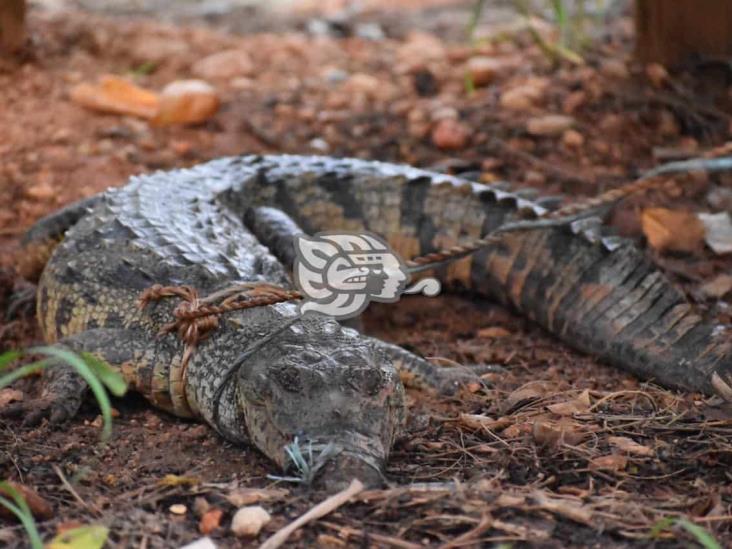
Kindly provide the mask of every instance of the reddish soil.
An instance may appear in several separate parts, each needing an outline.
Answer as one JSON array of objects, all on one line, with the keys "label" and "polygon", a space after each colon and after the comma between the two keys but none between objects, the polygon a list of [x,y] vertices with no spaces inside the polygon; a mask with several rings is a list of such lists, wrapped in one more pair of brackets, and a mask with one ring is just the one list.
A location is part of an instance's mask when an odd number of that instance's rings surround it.
[{"label": "reddish soil", "polygon": [[[212,28],[166,26],[146,20],[115,19],[78,12],[30,13],[33,42],[24,59],[0,64],[0,253],[4,265],[0,281],[0,312],[20,280],[14,272],[20,236],[37,218],[75,200],[124,183],[129,175],[189,165],[224,155],[268,152],[315,153],[403,162],[564,196],[564,201],[590,196],[628,181],[670,155],[695,155],[725,143],[729,129],[727,75],[710,70],[653,85],[643,68],[626,62],[632,45],[627,18],[614,19],[586,56],[586,65],[552,67],[525,31],[513,30],[502,39],[473,46],[425,32],[409,32],[403,22],[381,40],[310,35],[298,30],[236,36]],[[536,326],[501,307],[465,294],[430,299],[409,298],[397,305],[373,307],[365,318],[368,332],[444,362],[501,364],[507,373],[489,375],[490,388],[445,401],[410,391],[410,421],[388,467],[393,488],[366,492],[328,516],[294,533],[295,546],[436,546],[455,540],[455,546],[474,546],[482,542],[521,542],[544,547],[685,545],[694,539],[681,525],[653,529],[666,517],[680,517],[708,529],[724,546],[732,542],[732,425],[728,411],[715,399],[663,390],[600,364],[565,347]],[[110,527],[110,547],[176,547],[201,537],[198,514],[205,505],[223,510],[222,526],[209,534],[220,547],[255,546],[326,496],[268,478],[274,467],[253,448],[233,448],[207,428],[158,412],[134,395],[113,402],[117,412],[112,440],[100,445],[98,409],[90,401],[76,420],[62,429],[27,429],[14,422],[0,423],[0,475],[32,488],[53,505],[53,517],[38,523],[46,540],[68,523],[102,523]],[[203,126],[157,128],[137,119],[88,111],[68,99],[71,86],[107,73],[135,76],[136,83],[154,90],[189,74],[194,61],[230,47],[248,50],[253,66],[247,75],[213,81],[222,96],[222,109]],[[651,194],[622,204],[611,218],[622,233],[640,238],[639,209],[645,204],[709,211],[731,206],[717,199],[732,194],[730,175],[679,177],[672,195]],[[730,261],[701,248],[685,255],[652,255],[694,298],[724,322],[729,322],[730,300],[708,298],[699,288],[731,267]],[[264,489],[248,499],[267,508],[273,518],[258,538],[240,541],[228,529],[244,488]],[[41,340],[31,314],[0,324],[0,351],[30,345]],[[574,116],[576,135],[533,137],[526,130],[526,119],[549,112]],[[488,85],[466,91],[466,61],[479,54],[506,62]],[[500,99],[503,92],[521,86],[541,88],[540,99],[524,110],[508,110]],[[434,18],[439,14],[408,11],[398,13],[370,12],[370,22]],[[0,522],[0,545],[23,546],[23,530],[12,522]],[[28,399],[37,394],[41,383],[36,377],[16,384]],[[434,134],[441,119],[451,119],[445,140]],[[443,36],[459,36],[452,18]],[[185,504],[183,516],[170,512],[171,504]],[[190,478],[171,483],[166,474]]]}]

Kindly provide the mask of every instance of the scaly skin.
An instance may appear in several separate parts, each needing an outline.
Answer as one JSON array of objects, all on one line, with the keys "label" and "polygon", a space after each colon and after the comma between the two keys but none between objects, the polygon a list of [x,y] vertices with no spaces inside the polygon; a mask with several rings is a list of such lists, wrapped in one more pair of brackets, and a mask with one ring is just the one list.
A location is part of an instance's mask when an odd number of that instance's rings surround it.
[{"label": "scaly skin", "polygon": [[[542,207],[490,187],[406,167],[374,162],[317,157],[273,156],[222,159],[190,169],[133,178],[127,185],[40,222],[27,238],[29,249],[43,249],[65,226],[73,225],[48,262],[39,283],[38,316],[46,340],[97,353],[120,370],[131,385],[159,407],[180,416],[203,419],[228,438],[238,442],[251,441],[278,464],[287,466],[284,448],[296,436],[319,449],[332,442],[351,472],[376,483],[404,417],[403,389],[395,368],[427,385],[445,387],[460,377],[325,319],[307,317],[283,328],[295,313],[292,303],[228,313],[218,328],[196,349],[184,377],[181,364],[183,345],[175,335],[156,336],[170,317],[176,300],[164,300],[142,311],[136,306],[140,293],[153,284],[194,286],[202,296],[236,282],[268,282],[290,287],[288,270],[293,261],[291,235],[326,230],[366,230],[383,235],[400,254],[407,258],[478,238],[512,218],[521,210],[540,216]],[[571,227],[506,234],[498,244],[436,270],[447,286],[461,286],[514,306],[569,345],[667,386],[731,395],[732,341],[726,329],[704,321],[683,297],[629,242],[602,236],[599,225],[591,221]],[[57,404],[61,395],[79,392],[72,375],[52,376],[44,398]],[[219,396],[215,394],[226,374],[244,353],[246,357]],[[57,417],[72,416],[78,403],[70,405],[52,408]]]}]

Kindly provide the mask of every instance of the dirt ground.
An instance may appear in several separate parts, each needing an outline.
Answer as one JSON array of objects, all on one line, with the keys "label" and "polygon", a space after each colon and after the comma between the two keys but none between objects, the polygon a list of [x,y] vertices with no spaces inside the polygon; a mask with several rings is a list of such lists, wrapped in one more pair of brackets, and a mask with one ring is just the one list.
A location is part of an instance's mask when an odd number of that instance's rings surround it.
[{"label": "dirt ground", "polygon": [[[472,2],[369,2],[366,10],[343,15],[335,1],[326,14],[243,11],[236,18],[199,16],[167,23],[150,14],[33,9],[30,15],[32,42],[20,60],[0,63],[0,255],[4,266],[0,283],[0,312],[20,279],[14,272],[20,235],[39,217],[69,202],[124,183],[130,175],[190,165],[224,155],[272,152],[326,154],[402,162],[490,181],[506,181],[530,195],[558,195],[565,203],[612,188],[669,159],[697,155],[727,142],[730,131],[729,66],[704,65],[670,77],[631,63],[632,25],[627,14],[618,14],[598,25],[583,65],[552,65],[502,3],[486,13],[474,45],[464,37]],[[488,375],[489,388],[443,400],[410,390],[410,422],[389,463],[390,488],[365,492],[326,517],[295,532],[290,545],[329,547],[512,546],[570,547],[685,546],[696,542],[683,523],[703,526],[724,545],[732,544],[732,421],[718,399],[666,391],[572,351],[528,321],[495,304],[467,295],[404,299],[397,305],[374,306],[366,313],[366,331],[444,363],[500,364],[506,373]],[[200,514],[211,507],[223,511],[220,526],[208,534],[219,547],[255,546],[326,496],[267,476],[277,472],[255,449],[232,447],[207,428],[152,409],[135,394],[115,401],[114,435],[107,445],[99,444],[99,414],[93,402],[85,404],[77,420],[60,430],[27,429],[14,422],[0,423],[0,475],[32,488],[53,505],[52,517],[38,523],[45,538],[74,523],[102,523],[110,527],[109,547],[177,547],[201,537]],[[189,77],[196,61],[231,47],[248,51],[252,66],[238,74],[212,78],[223,102],[216,116],[195,127],[154,127],[140,119],[88,111],[68,99],[71,87],[109,73],[128,76],[141,86],[158,90],[171,81]],[[621,233],[641,239],[639,212],[647,204],[692,211],[732,210],[732,176],[695,174],[678,178],[672,194],[654,193],[622,203],[609,218]],[[683,254],[648,253],[712,315],[729,324],[731,296],[711,298],[704,285],[731,268],[730,259],[701,249]],[[232,514],[243,504],[260,504],[273,516],[257,539],[237,539],[229,530]],[[29,314],[0,323],[0,351],[40,342],[34,319]],[[527,130],[527,120],[550,112],[573,117],[573,130],[539,136]],[[487,83],[470,89],[465,77],[469,60],[479,55],[502,61]],[[0,546],[23,547],[23,528],[0,518]],[[539,90],[524,107],[507,107],[507,90]],[[26,399],[37,394],[41,383],[36,377],[15,384]],[[170,511],[174,503],[186,506],[182,515]]]}]

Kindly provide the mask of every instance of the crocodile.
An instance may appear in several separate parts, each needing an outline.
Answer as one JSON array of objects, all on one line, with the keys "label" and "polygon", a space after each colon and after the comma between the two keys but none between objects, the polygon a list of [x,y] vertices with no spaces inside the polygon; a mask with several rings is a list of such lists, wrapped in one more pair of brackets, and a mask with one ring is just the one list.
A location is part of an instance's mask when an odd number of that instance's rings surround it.
[{"label": "crocodile", "polygon": [[[448,392],[480,375],[476,368],[441,368],[397,346],[372,338],[321,315],[298,316],[295,303],[281,303],[230,312],[186,360],[186,346],[175,333],[159,333],[171,321],[176,299],[163,299],[140,309],[139,295],[153,285],[190,286],[205,296],[237,283],[269,283],[292,289],[293,236],[334,230],[367,231],[382,236],[396,252],[408,258],[476,240],[514,219],[543,216],[544,207],[500,188],[406,166],[372,161],[311,156],[275,155],[223,158],[186,169],[132,177],[127,184],[72,205],[39,221],[24,237],[25,257],[47,258],[37,289],[37,316],[45,341],[99,356],[121,372],[128,384],[156,406],[173,414],[206,422],[225,438],[238,444],[252,444],[282,468],[292,465],[288,446],[295,440],[322,454],[322,475],[334,484],[356,476],[371,484],[381,483],[389,452],[405,421],[404,382]],[[596,217],[561,226],[506,233],[495,242],[466,257],[434,268],[443,285],[488,296],[519,311],[569,346],[664,386],[732,397],[732,339],[727,328],[705,318],[632,241],[613,235]],[[75,415],[86,387],[68,366],[58,364],[46,372],[43,393],[31,406],[36,416],[62,421]]]}]

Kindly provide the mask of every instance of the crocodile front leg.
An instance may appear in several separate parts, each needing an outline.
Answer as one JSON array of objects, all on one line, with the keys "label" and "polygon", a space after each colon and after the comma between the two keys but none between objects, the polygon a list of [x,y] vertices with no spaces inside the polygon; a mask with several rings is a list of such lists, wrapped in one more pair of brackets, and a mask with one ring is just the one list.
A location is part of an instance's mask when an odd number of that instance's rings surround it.
[{"label": "crocodile front leg", "polygon": [[[23,425],[37,425],[44,419],[48,419],[51,424],[59,424],[71,419],[77,414],[88,387],[85,381],[72,366],[58,359],[53,359],[43,372],[43,386],[41,394],[38,398],[28,400],[9,406],[0,412],[3,417],[22,417]],[[139,374],[139,369],[129,367],[136,354],[135,349],[142,340],[129,330],[119,329],[91,329],[63,339],[53,346],[77,352],[88,352],[105,361],[115,368],[121,370],[128,383],[133,381],[132,377]]]}]

